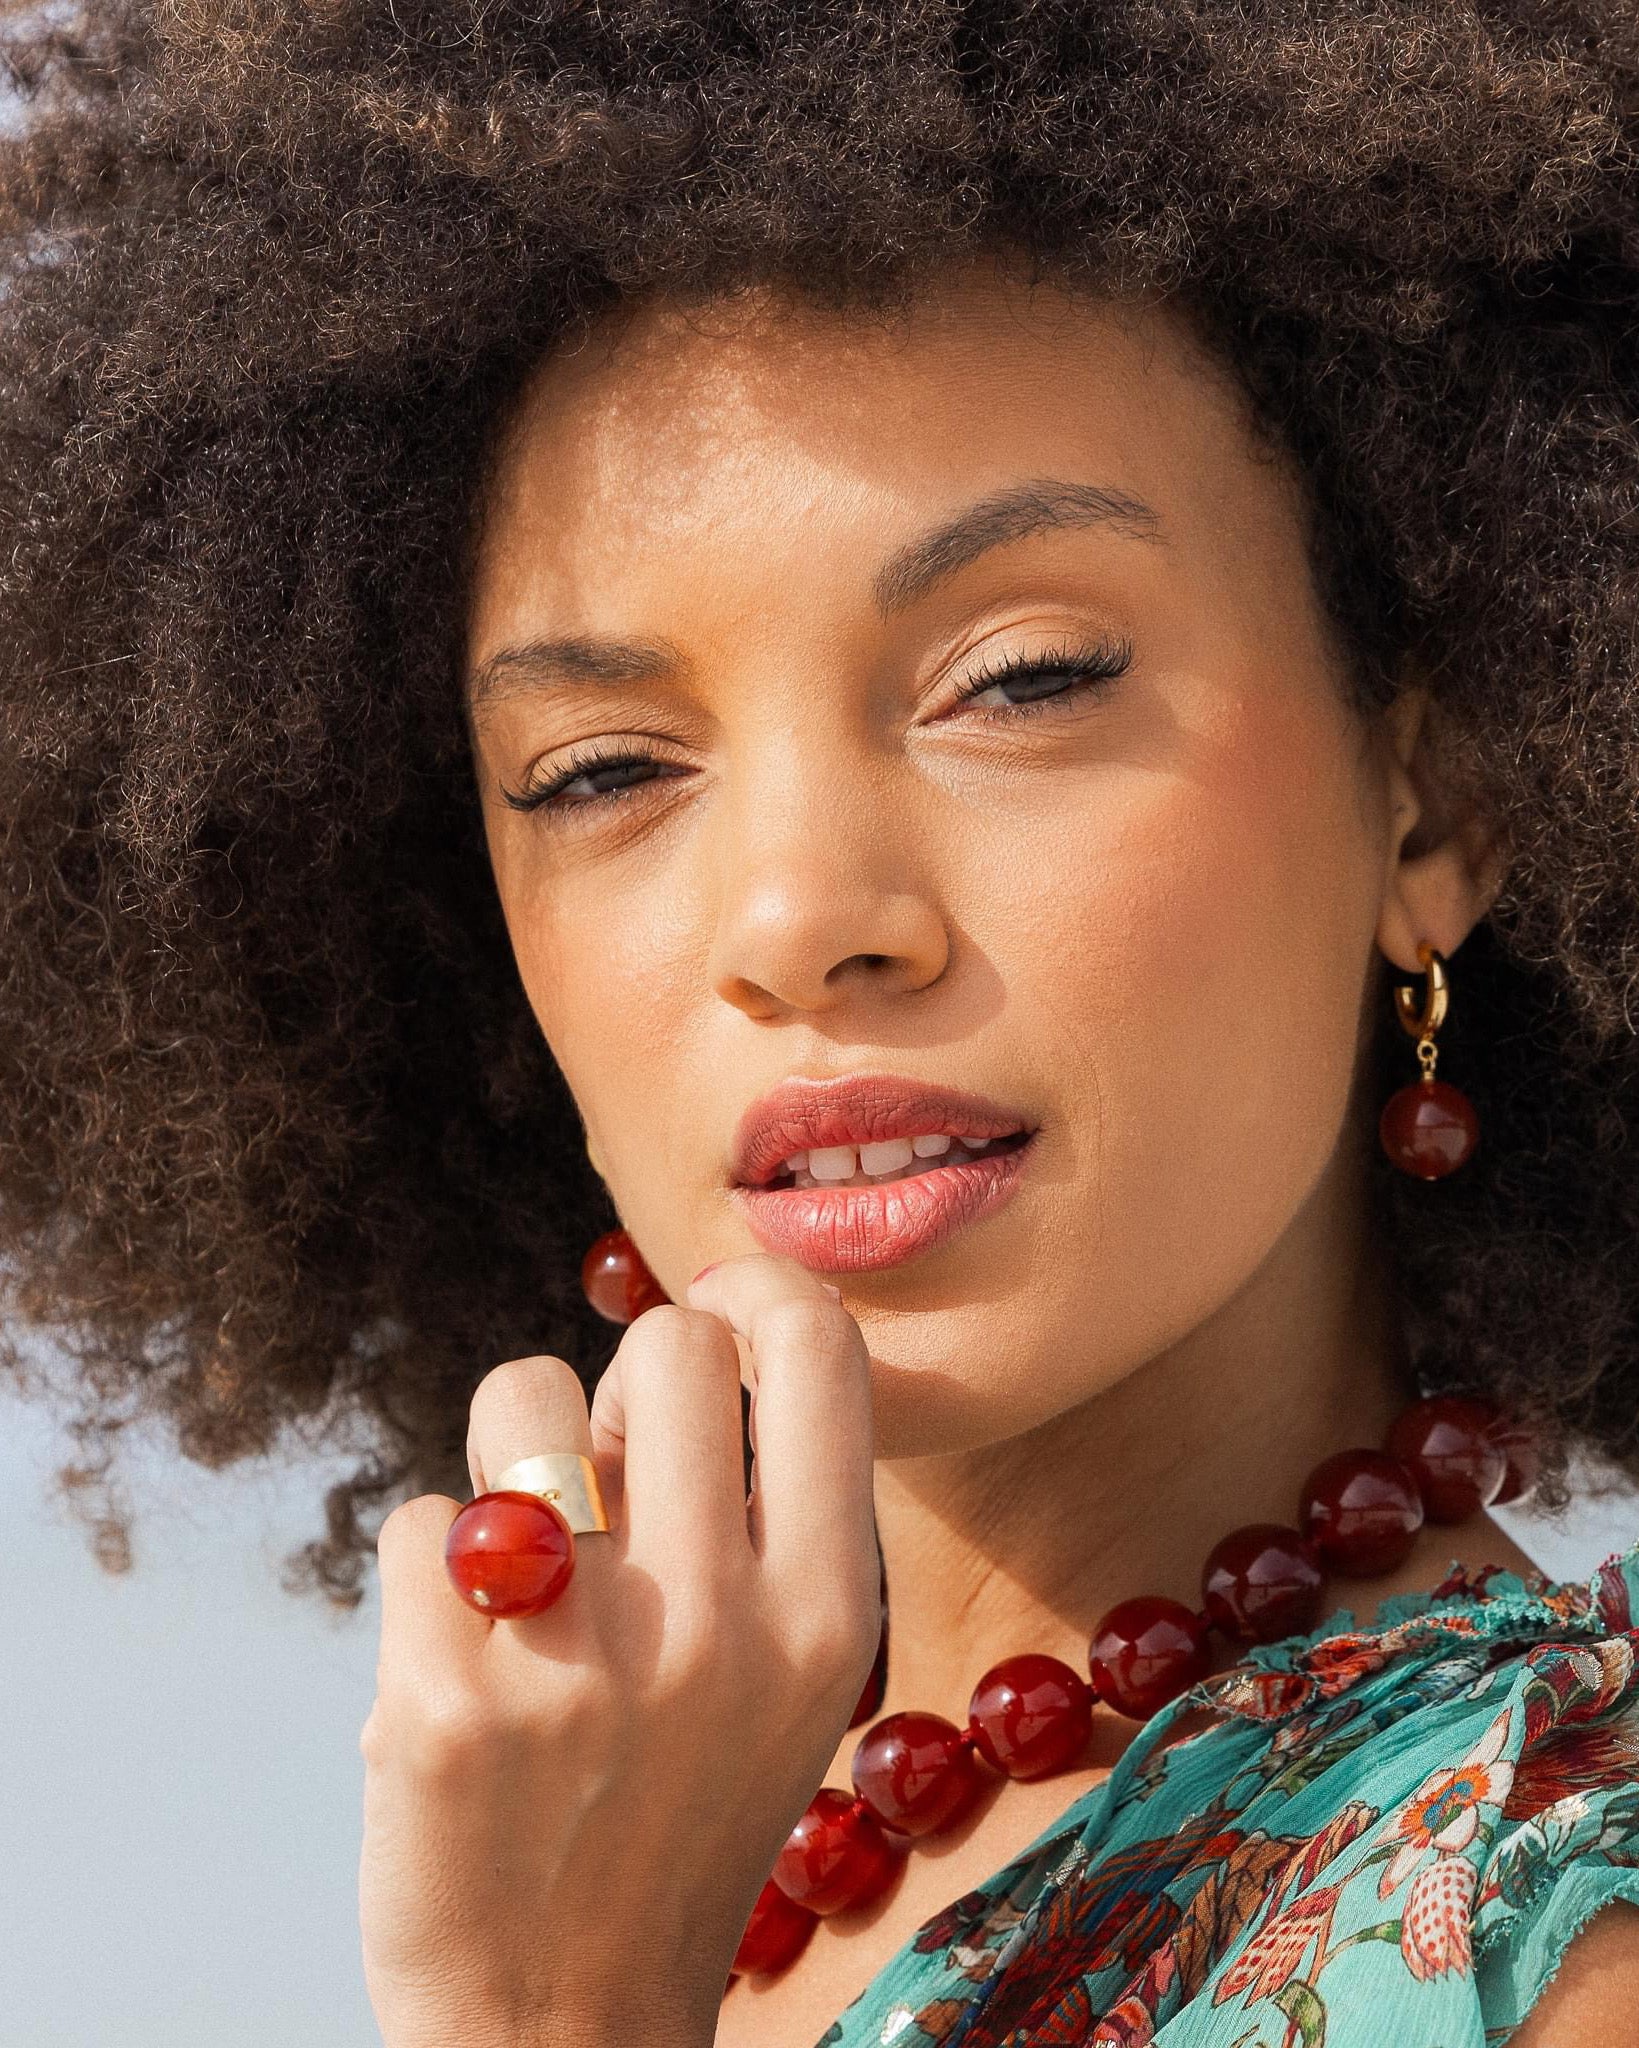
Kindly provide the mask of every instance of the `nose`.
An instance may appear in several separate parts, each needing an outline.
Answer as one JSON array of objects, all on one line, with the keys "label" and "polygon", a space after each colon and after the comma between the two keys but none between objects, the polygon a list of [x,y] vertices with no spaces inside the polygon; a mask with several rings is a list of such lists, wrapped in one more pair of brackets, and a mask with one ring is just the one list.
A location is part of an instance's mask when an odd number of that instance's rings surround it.
[{"label": "nose", "polygon": [[759,800],[747,789],[724,818],[717,848],[720,910],[711,955],[712,986],[722,998],[752,1017],[766,1019],[793,1012],[824,1013],[852,1003],[917,992],[935,982],[946,970],[951,948],[947,921],[923,859],[906,832],[904,808],[873,794],[868,773],[851,779],[845,793],[831,776],[802,785],[791,777],[789,764],[777,798]]}]

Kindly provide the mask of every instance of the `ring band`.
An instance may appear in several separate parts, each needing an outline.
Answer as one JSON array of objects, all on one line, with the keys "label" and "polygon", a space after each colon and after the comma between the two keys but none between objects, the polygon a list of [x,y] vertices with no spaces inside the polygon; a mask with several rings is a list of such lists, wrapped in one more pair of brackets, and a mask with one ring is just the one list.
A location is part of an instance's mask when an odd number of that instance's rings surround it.
[{"label": "ring band", "polygon": [[590,1457],[574,1452],[550,1452],[531,1455],[511,1463],[487,1490],[497,1492],[513,1490],[536,1494],[558,1509],[575,1535],[611,1530],[595,1467]]}]

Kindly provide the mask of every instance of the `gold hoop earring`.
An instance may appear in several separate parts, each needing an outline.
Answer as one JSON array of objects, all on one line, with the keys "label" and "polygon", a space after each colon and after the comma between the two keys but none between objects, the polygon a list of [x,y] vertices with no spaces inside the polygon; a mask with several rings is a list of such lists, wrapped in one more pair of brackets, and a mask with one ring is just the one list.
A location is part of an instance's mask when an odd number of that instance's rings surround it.
[{"label": "gold hoop earring", "polygon": [[1384,1105],[1379,1122],[1379,1139],[1387,1156],[1401,1170],[1424,1181],[1445,1178],[1468,1160],[1479,1140],[1479,1120],[1473,1104],[1461,1090],[1434,1077],[1437,1054],[1435,1035],[1449,1015],[1450,981],[1445,958],[1425,940],[1416,949],[1426,977],[1423,991],[1397,984],[1393,991],[1396,1014],[1403,1029],[1417,1041],[1417,1052],[1423,1078],[1396,1091]]}]

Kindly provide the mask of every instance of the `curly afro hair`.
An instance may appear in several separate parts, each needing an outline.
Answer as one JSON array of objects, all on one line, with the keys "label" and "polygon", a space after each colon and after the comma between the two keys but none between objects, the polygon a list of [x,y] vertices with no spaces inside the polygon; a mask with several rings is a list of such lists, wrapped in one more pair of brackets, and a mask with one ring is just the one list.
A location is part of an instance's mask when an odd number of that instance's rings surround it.
[{"label": "curly afro hair", "polygon": [[[1639,1043],[1639,28],[1622,0],[552,0],[362,6],[342,0],[124,0],[66,15],[14,11],[0,38],[17,105],[0,147],[5,240],[0,477],[0,1244],[13,1329],[48,1328],[73,1362],[88,1461],[62,1476],[93,1491],[130,1419],[157,1418],[205,1465],[362,1426],[354,1476],[328,1493],[326,1532],[291,1561],[291,1579],[356,1601],[377,1509],[404,1488],[461,1488],[467,1396],[496,1359],[551,1348],[597,1372],[613,1345],[578,1296],[580,1251],[616,1218],[585,1159],[578,1116],[523,999],[488,870],[458,693],[464,566],[493,423],[532,362],[618,298],[778,285],[846,311],[905,304],[926,272],[989,243],[1089,288],[1170,294],[1242,377],[1267,435],[1298,457],[1312,488],[1314,570],[1365,704],[1385,702],[1413,657],[1431,679],[1457,762],[1514,847],[1505,893],[1462,951],[1448,1067],[1479,1102],[1487,1140],[1461,1177],[1431,1189],[1378,1164],[1379,1215],[1421,1384],[1485,1391],[1541,1432],[1549,1507],[1579,1443],[1639,1470]],[[1384,1004],[1384,1090],[1405,1078],[1406,1044]],[[123,1517],[103,1500],[105,1549],[116,1562]]]}]

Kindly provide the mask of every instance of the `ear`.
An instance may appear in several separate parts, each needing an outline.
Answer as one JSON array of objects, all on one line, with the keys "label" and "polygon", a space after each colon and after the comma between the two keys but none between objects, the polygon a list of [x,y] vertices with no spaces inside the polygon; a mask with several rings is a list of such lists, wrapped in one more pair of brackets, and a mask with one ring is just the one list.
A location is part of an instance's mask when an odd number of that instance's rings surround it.
[{"label": "ear", "polygon": [[595,1143],[589,1131],[585,1131],[585,1148],[589,1162],[600,1180],[606,1180],[603,1165]]},{"label": "ear", "polygon": [[1457,749],[1426,684],[1407,686],[1382,713],[1380,732],[1389,815],[1384,895],[1376,936],[1381,951],[1396,965],[1412,974],[1422,972],[1416,946],[1424,940],[1449,959],[1495,901],[1508,869],[1508,850],[1500,822],[1487,815],[1471,786],[1464,790]]}]

